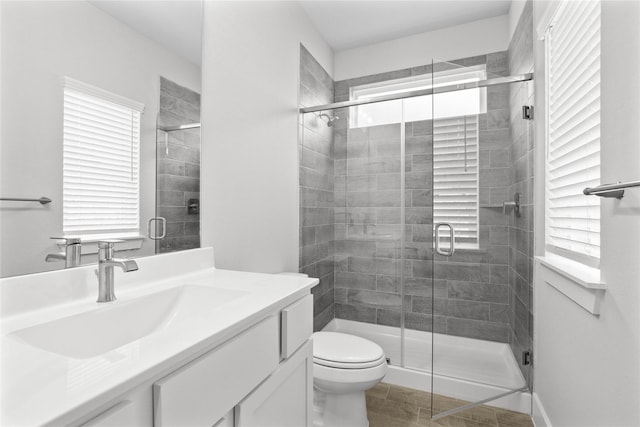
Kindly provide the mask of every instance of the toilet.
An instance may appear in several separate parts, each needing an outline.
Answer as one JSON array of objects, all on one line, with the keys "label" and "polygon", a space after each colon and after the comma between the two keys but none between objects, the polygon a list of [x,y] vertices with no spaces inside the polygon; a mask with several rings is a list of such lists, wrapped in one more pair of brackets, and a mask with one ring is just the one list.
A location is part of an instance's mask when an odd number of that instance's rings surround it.
[{"label": "toilet", "polygon": [[384,352],[380,346],[369,340],[352,335],[342,333],[321,331],[313,334],[313,372],[314,394],[314,415],[313,424],[317,427],[367,427],[369,423],[366,410],[365,391],[373,387],[380,382],[387,372],[387,365]]}]

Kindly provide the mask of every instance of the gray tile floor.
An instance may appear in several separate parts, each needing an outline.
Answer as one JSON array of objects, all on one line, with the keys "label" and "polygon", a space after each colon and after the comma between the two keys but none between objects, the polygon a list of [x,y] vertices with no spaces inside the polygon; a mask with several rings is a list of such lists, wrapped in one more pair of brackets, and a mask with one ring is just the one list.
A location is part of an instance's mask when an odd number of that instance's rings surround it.
[{"label": "gray tile floor", "polygon": [[[435,421],[431,420],[431,397],[430,393],[383,383],[380,383],[366,393],[368,418],[371,427],[511,427],[533,427],[531,416],[485,405],[476,407]],[[434,408],[438,413],[469,403],[463,401],[439,395],[434,395]]]}]

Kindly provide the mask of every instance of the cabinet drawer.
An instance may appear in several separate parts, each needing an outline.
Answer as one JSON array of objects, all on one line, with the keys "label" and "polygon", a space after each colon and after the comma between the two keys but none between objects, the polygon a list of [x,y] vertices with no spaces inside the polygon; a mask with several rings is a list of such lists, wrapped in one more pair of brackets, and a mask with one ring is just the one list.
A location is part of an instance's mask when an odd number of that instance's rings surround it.
[{"label": "cabinet drawer", "polygon": [[159,427],[176,426],[211,426],[221,418],[240,400],[273,371],[277,368],[279,360],[278,337],[278,319],[274,316],[265,320],[196,360],[155,383],[153,388],[154,396],[154,425]]},{"label": "cabinet drawer", "polygon": [[307,295],[283,309],[281,313],[281,361],[291,356],[313,333],[313,295]]}]

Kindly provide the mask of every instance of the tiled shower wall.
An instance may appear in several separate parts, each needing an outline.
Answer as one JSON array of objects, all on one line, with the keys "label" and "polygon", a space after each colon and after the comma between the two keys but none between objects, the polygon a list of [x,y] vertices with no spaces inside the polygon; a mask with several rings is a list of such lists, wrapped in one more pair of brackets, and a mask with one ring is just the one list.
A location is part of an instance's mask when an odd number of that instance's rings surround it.
[{"label": "tiled shower wall", "polygon": [[[192,199],[200,200],[200,129],[168,132],[168,146],[165,138],[167,134],[162,131],[157,131],[157,177],[156,214],[167,219],[166,238],[156,241],[156,253],[162,253],[200,247],[200,213],[188,214],[187,202]],[[200,94],[161,77],[160,102],[160,110],[158,118],[158,127],[181,125],[200,122]]]},{"label": "tiled shower wall", "polygon": [[[348,111],[336,112],[342,118],[334,134],[336,165],[335,171],[336,225],[336,317],[391,326],[400,326],[402,303],[406,309],[405,324],[410,329],[430,329],[431,283],[431,232],[431,129],[430,120],[405,124],[405,230],[402,229],[401,191],[401,124],[394,124],[348,129]],[[405,264],[401,265],[402,234],[404,230]],[[400,275],[404,276],[405,297],[402,301]]]},{"label": "tiled shower wall", "polygon": [[[452,258],[436,257],[433,284],[431,280],[432,241],[431,192],[431,121],[406,123],[405,264],[402,268],[405,278],[405,325],[411,329],[431,330],[432,315],[437,332],[509,343],[511,332],[509,309],[509,250],[508,216],[502,214],[502,202],[510,199],[509,126],[509,87],[501,86],[487,89],[487,113],[479,116],[480,136],[479,170],[480,184],[480,250],[458,250]],[[336,258],[335,289],[336,317],[394,326],[400,326],[401,297],[399,285],[400,183],[400,125],[390,125],[348,130],[348,109],[335,111],[341,119],[336,123],[334,134],[336,186]],[[352,86],[429,73],[432,65],[336,82],[335,101],[347,100]],[[456,67],[486,64],[488,77],[508,75],[507,51],[457,60],[450,64],[435,64],[436,71]],[[435,286],[435,313],[432,312],[431,286]]]},{"label": "tiled shower wall", "polygon": [[[301,115],[299,146],[300,222],[300,253],[299,268],[301,272],[320,279],[320,283],[311,289],[314,296],[314,330],[320,330],[335,316],[334,303],[334,175],[333,128],[327,126],[327,122],[316,113]],[[300,45],[300,106],[309,106],[325,104],[333,102],[334,83],[329,75],[307,50],[304,46]]]},{"label": "tiled shower wall", "polygon": [[[521,193],[521,216],[510,215],[509,221],[509,243],[510,257],[509,270],[510,302],[510,319],[513,332],[509,342],[514,354],[518,358],[522,352],[533,348],[533,285],[532,281],[533,267],[533,208],[534,154],[533,121],[523,120],[521,116],[522,105],[533,105],[533,81],[511,86],[510,100],[511,108],[511,131],[510,162],[512,166],[512,184],[510,190],[510,194]],[[512,75],[533,72],[533,8],[532,1],[528,1],[525,6],[509,48],[509,68]],[[526,379],[530,380],[530,370],[521,367]]]}]

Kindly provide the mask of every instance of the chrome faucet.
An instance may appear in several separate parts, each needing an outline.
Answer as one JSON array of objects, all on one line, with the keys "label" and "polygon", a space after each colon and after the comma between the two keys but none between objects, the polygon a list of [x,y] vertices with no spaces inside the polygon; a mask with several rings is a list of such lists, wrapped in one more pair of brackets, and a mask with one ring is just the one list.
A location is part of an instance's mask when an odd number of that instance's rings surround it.
[{"label": "chrome faucet", "polygon": [[69,268],[79,266],[81,263],[81,239],[73,237],[51,237],[51,239],[61,240],[65,240],[65,251],[57,253],[48,253],[45,259],[45,262],[52,262],[61,260],[65,261],[65,268]]},{"label": "chrome faucet", "polygon": [[121,240],[107,240],[98,242],[99,253],[98,270],[99,292],[97,302],[110,302],[116,300],[114,289],[114,267],[120,267],[125,273],[138,270],[138,266],[136,262],[132,260],[113,258],[114,248],[114,244],[122,242]]}]

